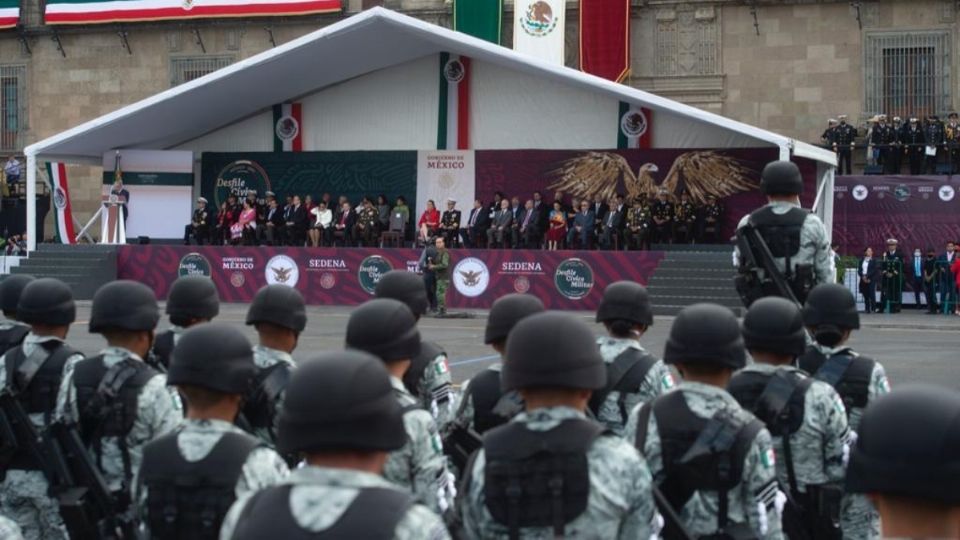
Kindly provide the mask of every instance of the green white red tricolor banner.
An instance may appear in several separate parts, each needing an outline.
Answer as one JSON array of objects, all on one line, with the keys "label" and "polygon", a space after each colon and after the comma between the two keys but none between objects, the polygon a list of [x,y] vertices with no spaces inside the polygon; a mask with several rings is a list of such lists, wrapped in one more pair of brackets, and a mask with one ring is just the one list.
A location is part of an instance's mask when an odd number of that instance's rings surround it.
[{"label": "green white red tricolor banner", "polygon": [[19,0],[0,0],[0,29],[16,27],[19,17]]},{"label": "green white red tricolor banner", "polygon": [[470,89],[470,59],[464,56],[454,55],[445,52],[440,54],[439,79],[439,99],[437,149],[446,150],[469,149]]},{"label": "green white red tricolor banner", "polygon": [[302,108],[300,103],[285,103],[273,106],[274,126],[274,151],[299,152],[303,150]]},{"label": "green white red tricolor banner", "polygon": [[[45,18],[46,24],[85,24],[183,19],[276,16],[292,16],[341,11],[341,0],[137,0],[50,0],[46,3]],[[0,6],[5,2],[10,0],[0,0]]]},{"label": "green white red tricolor banner", "polygon": [[57,162],[47,162],[46,166],[50,185],[54,213],[56,241],[63,244],[74,244],[76,241],[66,171],[65,164]]}]

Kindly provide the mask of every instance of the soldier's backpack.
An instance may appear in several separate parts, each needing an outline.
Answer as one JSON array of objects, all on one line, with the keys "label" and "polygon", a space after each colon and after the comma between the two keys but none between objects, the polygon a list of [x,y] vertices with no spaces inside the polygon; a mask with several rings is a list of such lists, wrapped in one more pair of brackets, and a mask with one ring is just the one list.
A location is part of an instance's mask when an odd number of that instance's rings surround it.
[{"label": "soldier's backpack", "polygon": [[611,392],[619,392],[619,398],[617,402],[620,414],[620,424],[625,424],[630,411],[626,411],[626,399],[628,395],[636,392],[657,360],[654,356],[644,351],[631,347],[622,352],[610,363],[606,363],[607,375],[607,384],[603,389],[593,392],[588,407],[593,413],[595,417],[599,417],[600,409]]},{"label": "soldier's backpack", "polygon": [[852,408],[865,408],[868,403],[871,378],[876,362],[868,357],[858,356],[845,352],[832,355],[828,358],[814,347],[810,347],[798,360],[799,368],[811,374],[814,378],[825,382],[834,387],[842,399],[847,410],[848,418]]}]

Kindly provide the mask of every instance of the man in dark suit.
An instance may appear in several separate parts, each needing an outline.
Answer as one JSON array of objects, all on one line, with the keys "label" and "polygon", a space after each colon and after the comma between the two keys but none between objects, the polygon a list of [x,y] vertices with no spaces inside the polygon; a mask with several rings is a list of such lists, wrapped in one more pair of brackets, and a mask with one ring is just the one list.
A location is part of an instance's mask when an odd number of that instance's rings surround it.
[{"label": "man in dark suit", "polygon": [[510,230],[512,223],[512,213],[509,207],[509,202],[504,198],[501,202],[500,210],[496,211],[492,220],[491,226],[487,231],[487,247],[492,249],[496,245],[503,247],[506,238],[509,238]]},{"label": "man in dark suit", "polygon": [[129,191],[125,189],[122,180],[118,178],[115,182],[111,190],[111,195],[115,195],[122,198],[122,202],[120,204],[123,216],[124,224],[125,226],[128,216],[128,207],[130,199],[130,195]]},{"label": "man in dark suit", "polygon": [[275,197],[268,197],[268,208],[266,213],[264,231],[264,240],[266,244],[271,246],[283,244],[285,235],[285,220],[283,216],[283,212],[279,207],[278,202]]},{"label": "man in dark suit", "polygon": [[549,216],[552,208],[546,204],[540,191],[535,191],[533,195],[534,210],[536,214],[536,232],[538,236],[535,240],[535,244],[539,246],[543,241],[543,237],[548,229],[549,227]]},{"label": "man in dark suit", "polygon": [[615,199],[611,201],[610,208],[601,224],[601,229],[599,235],[599,242],[602,249],[607,250],[611,249],[613,245],[613,239],[615,235],[620,235],[623,225],[625,214],[622,196],[619,200]]},{"label": "man in dark suit", "polygon": [[568,248],[572,248],[574,244],[574,239],[578,240],[580,249],[589,249],[590,245],[590,240],[594,230],[595,224],[595,214],[590,208],[590,203],[585,200],[580,202],[580,210],[576,215],[574,219],[573,225],[568,232],[567,237],[567,244]]},{"label": "man in dark suit", "polygon": [[936,299],[936,289],[938,281],[937,262],[935,251],[933,247],[928,247],[926,251],[926,257],[923,262],[922,272],[923,274],[923,280],[922,284],[928,305],[927,314],[935,314],[939,311]]},{"label": "man in dark suit", "polygon": [[445,239],[445,245],[451,247],[455,247],[458,239],[462,214],[460,210],[456,208],[456,200],[452,198],[448,198],[446,202],[447,208],[443,213],[441,218],[440,227],[441,233]]},{"label": "man in dark suit", "polygon": [[286,225],[289,235],[290,245],[301,247],[305,244],[306,229],[308,223],[308,219],[305,208],[302,204],[299,195],[295,195],[292,199],[292,203],[287,213],[286,220]]},{"label": "man in dark suit", "polygon": [[351,209],[350,202],[344,202],[341,207],[341,210],[334,223],[333,228],[334,244],[339,237],[342,241],[341,245],[345,247],[353,245],[353,236],[352,232],[356,219],[355,213]]},{"label": "man in dark suit", "polygon": [[957,291],[955,277],[951,270],[951,267],[957,255],[955,242],[948,240],[945,252],[937,258],[937,266],[939,283],[940,297],[939,305],[943,308],[945,313],[951,313],[955,310],[957,299]]},{"label": "man in dark suit", "polygon": [[486,237],[486,231],[489,227],[490,221],[489,213],[480,199],[476,199],[473,208],[470,212],[467,220],[460,232],[464,245],[470,248],[476,248],[480,246],[482,239]]},{"label": "man in dark suit", "polygon": [[518,247],[519,239],[519,230],[520,222],[524,209],[520,201],[519,197],[514,196],[511,200],[510,210],[511,216],[511,222],[509,240],[509,247],[514,248]]},{"label": "man in dark suit", "polygon": [[529,200],[525,202],[525,207],[521,214],[519,220],[519,225],[515,233],[517,236],[514,241],[514,245],[526,249],[535,249],[539,247],[538,242],[539,235],[537,222],[538,218],[538,213],[534,207],[534,200]]},{"label": "man in dark suit", "polygon": [[859,262],[857,269],[859,280],[859,289],[864,298],[865,310],[866,313],[873,313],[876,309],[876,295],[877,285],[880,275],[880,270],[872,248],[867,246],[862,257]]},{"label": "man in dark suit", "polygon": [[594,230],[599,231],[606,217],[609,210],[608,203],[604,202],[601,195],[597,194],[595,197],[590,209],[594,215],[595,223]]}]

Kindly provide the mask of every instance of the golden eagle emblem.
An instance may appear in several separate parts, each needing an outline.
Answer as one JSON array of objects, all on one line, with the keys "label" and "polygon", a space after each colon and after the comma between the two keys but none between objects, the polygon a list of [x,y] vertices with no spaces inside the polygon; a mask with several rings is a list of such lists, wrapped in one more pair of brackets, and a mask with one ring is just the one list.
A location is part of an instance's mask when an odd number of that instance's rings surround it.
[{"label": "golden eagle emblem", "polygon": [[482,275],[482,271],[466,271],[462,270],[458,273],[463,277],[465,287],[472,287],[478,285],[480,280],[480,276]]},{"label": "golden eagle emblem", "polygon": [[703,204],[710,198],[721,199],[730,195],[758,188],[758,183],[750,178],[750,170],[735,159],[712,151],[695,151],[682,154],[675,159],[663,182],[658,184],[653,175],[660,170],[654,163],[643,163],[635,174],[626,159],[621,155],[609,152],[589,152],[564,161],[554,170],[549,172],[548,176],[555,179],[548,189],[565,191],[575,196],[592,200],[598,194],[606,201],[623,191],[628,200],[634,200],[641,194],[654,195],[661,187],[677,197],[686,190],[694,204]]},{"label": "golden eagle emblem", "polygon": [[286,283],[290,278],[291,268],[286,268],[270,267],[270,269],[274,274],[275,279],[279,283]]}]

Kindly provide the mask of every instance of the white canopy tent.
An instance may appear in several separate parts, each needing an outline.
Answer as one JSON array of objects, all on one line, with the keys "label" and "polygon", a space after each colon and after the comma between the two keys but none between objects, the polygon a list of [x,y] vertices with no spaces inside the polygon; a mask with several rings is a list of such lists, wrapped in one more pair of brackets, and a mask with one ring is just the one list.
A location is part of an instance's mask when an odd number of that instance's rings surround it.
[{"label": "white canopy tent", "polygon": [[[568,68],[544,63],[509,49],[381,8],[374,8],[232,65],[90,121],[27,147],[27,223],[29,250],[35,249],[35,185],[38,162],[51,161],[100,166],[104,153],[120,149],[190,149],[191,143],[247,121],[278,103],[306,97],[372,73],[412,63],[444,52],[470,57],[475,64],[491,66],[486,73],[513,72],[536,81],[538,91],[555,89],[557,95],[575,95],[574,100],[620,101],[652,110],[656,118],[654,148],[679,148],[777,147],[782,160],[795,155],[818,163],[816,209],[831,230],[833,177],[837,159],[832,152],[683,104]],[[470,137],[475,148],[550,148],[551,144],[514,128],[509,137]],[[488,92],[506,94],[518,90],[487,83]],[[544,110],[553,118],[578,111],[572,106],[558,112]],[[582,117],[570,120],[569,131],[576,136]],[[591,147],[592,142],[586,134],[576,147]],[[320,141],[307,150],[330,150]],[[356,150],[369,149],[359,141],[350,141]],[[372,126],[367,131],[385,130],[383,126]],[[399,88],[384,88],[383,92],[398,92]]]}]

